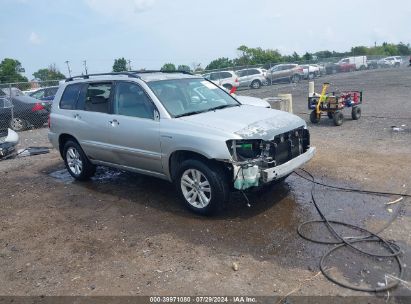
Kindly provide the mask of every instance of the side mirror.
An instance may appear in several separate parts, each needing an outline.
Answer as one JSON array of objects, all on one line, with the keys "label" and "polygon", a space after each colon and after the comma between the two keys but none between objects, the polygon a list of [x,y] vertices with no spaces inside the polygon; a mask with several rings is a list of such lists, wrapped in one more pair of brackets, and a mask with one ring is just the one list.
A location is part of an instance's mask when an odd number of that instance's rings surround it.
[{"label": "side mirror", "polygon": [[160,114],[157,109],[153,109],[153,113],[154,119],[155,121],[159,121],[160,119]]}]

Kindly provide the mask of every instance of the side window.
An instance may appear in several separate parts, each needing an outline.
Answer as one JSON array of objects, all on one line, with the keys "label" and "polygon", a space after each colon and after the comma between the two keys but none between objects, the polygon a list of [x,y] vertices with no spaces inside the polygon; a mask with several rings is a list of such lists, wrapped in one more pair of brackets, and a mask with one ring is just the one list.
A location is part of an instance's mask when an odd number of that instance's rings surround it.
[{"label": "side window", "polygon": [[68,85],[65,89],[61,99],[60,102],[60,107],[61,109],[74,110],[76,107],[77,100],[82,86],[82,84],[78,83],[76,84]]},{"label": "side window", "polygon": [[208,79],[212,80],[216,80],[220,79],[219,74],[221,73],[218,72],[216,73],[212,73],[210,74],[210,78]]},{"label": "side window", "polygon": [[223,72],[223,77],[221,78],[227,79],[228,78],[232,78],[233,76],[231,73],[227,72]]},{"label": "side window", "polygon": [[141,118],[154,119],[154,106],[153,104],[143,89],[137,84],[129,82],[119,82],[116,86],[114,97],[114,113],[121,115]]},{"label": "side window", "polygon": [[110,113],[110,96],[112,85],[111,83],[90,83],[87,89],[84,110],[87,111],[106,113]]},{"label": "side window", "polygon": [[250,71],[249,69],[249,75],[257,75],[261,73],[259,71],[255,69],[251,69]]}]

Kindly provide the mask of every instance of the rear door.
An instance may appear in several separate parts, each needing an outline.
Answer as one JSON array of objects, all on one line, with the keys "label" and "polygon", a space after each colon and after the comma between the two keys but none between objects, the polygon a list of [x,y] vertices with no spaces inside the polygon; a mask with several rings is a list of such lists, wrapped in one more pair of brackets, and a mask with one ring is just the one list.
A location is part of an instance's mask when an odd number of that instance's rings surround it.
[{"label": "rear door", "polygon": [[108,133],[111,149],[115,152],[114,163],[135,168],[140,170],[158,173],[162,173],[161,150],[159,132],[160,127],[159,122],[159,117],[155,117],[155,106],[146,92],[137,82],[119,81],[116,82],[113,97],[113,114],[107,123],[109,127]]},{"label": "rear door", "polygon": [[84,85],[81,91],[77,104],[77,109],[71,112],[73,123],[72,127],[75,131],[76,137],[79,141],[83,149],[90,158],[106,162],[111,162],[114,154],[110,141],[111,140],[107,133],[109,127],[109,123],[112,119],[112,112],[111,99],[113,82],[93,82]]}]

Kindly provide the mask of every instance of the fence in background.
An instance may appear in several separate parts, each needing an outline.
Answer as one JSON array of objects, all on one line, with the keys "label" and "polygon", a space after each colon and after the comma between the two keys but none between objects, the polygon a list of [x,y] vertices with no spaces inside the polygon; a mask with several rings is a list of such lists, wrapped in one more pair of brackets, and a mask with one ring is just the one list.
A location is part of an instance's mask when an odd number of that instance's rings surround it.
[{"label": "fence in background", "polygon": [[48,121],[48,117],[51,107],[51,105],[58,88],[59,82],[58,80],[54,81],[34,82],[24,82],[16,83],[0,84],[0,131],[10,128],[16,131],[21,131],[33,128],[40,128],[46,126]]}]

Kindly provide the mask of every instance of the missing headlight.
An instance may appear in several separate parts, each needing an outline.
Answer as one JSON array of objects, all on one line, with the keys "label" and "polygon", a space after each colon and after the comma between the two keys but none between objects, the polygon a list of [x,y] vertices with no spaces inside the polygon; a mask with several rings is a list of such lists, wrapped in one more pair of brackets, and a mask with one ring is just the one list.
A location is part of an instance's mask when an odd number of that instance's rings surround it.
[{"label": "missing headlight", "polygon": [[227,141],[227,146],[230,152],[230,153],[236,161],[246,161],[251,159],[255,159],[259,157],[260,157],[262,150],[262,140],[229,140],[231,141]]}]

